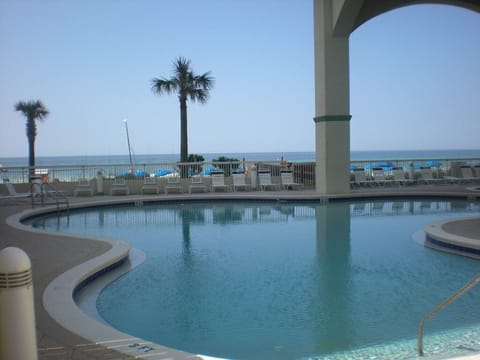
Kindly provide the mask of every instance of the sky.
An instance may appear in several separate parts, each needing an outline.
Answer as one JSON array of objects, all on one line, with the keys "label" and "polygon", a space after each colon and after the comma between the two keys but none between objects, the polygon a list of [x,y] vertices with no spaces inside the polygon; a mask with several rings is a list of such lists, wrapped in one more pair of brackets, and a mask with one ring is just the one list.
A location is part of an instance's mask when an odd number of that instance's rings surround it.
[{"label": "sky", "polygon": [[[41,100],[50,112],[46,120],[38,124],[36,156],[105,155],[124,154],[128,152],[124,119],[128,119],[128,130],[135,154],[179,154],[180,132],[179,102],[175,95],[155,95],[151,90],[152,78],[171,77],[175,58],[180,56],[190,59],[194,72],[200,74],[210,71],[216,82],[207,104],[188,103],[189,153],[210,153],[315,151],[315,127],[313,33],[313,0],[307,0],[27,0],[0,0],[0,157],[23,157],[28,155],[24,116],[13,109],[18,101]],[[480,149],[480,13],[445,5],[415,5],[391,11],[368,21],[350,35],[350,74],[351,150],[395,150]]]}]

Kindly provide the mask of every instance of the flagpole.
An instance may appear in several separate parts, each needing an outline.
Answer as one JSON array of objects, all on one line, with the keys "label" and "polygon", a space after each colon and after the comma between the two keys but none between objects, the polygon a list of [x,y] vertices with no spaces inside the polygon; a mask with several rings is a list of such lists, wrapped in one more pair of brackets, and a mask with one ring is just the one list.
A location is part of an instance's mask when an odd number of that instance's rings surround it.
[{"label": "flagpole", "polygon": [[130,170],[129,173],[133,174],[133,164],[131,150],[129,135],[127,120],[126,118],[122,121],[124,121],[125,125],[127,140],[129,155],[130,166]]}]

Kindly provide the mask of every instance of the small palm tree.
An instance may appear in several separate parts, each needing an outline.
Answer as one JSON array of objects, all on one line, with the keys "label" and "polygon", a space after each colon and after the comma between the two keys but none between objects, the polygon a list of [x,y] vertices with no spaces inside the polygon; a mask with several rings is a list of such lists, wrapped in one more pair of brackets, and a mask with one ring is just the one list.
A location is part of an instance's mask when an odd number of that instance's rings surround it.
[{"label": "small palm tree", "polygon": [[210,71],[200,75],[195,75],[190,65],[190,61],[182,57],[178,57],[174,63],[174,74],[170,79],[162,78],[153,78],[151,90],[156,94],[160,95],[165,93],[168,94],[177,93],[180,104],[181,131],[180,148],[180,162],[188,162],[187,109],[187,99],[195,102],[206,103],[209,97],[209,92],[214,84],[214,78],[210,76]]},{"label": "small palm tree", "polygon": [[29,160],[30,174],[34,176],[35,158],[35,141],[37,133],[36,120],[42,121],[48,116],[49,112],[40,100],[31,101],[19,101],[15,106],[15,111],[21,112],[27,118],[26,125],[26,132],[28,141],[29,149]]}]

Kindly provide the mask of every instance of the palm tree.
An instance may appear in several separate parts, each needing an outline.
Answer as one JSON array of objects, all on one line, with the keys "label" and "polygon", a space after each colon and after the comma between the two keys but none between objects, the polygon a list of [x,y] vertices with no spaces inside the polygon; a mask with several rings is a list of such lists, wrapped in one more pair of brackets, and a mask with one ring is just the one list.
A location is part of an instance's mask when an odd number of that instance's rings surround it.
[{"label": "palm tree", "polygon": [[32,101],[19,101],[15,106],[15,110],[23,113],[27,120],[26,123],[26,132],[28,141],[29,149],[29,159],[30,175],[34,175],[35,159],[35,141],[37,133],[36,120],[42,121],[48,116],[49,112],[40,100],[35,101],[31,100]]},{"label": "palm tree", "polygon": [[206,103],[209,97],[209,92],[214,84],[214,78],[210,76],[210,71],[200,75],[195,75],[190,65],[190,60],[180,57],[174,61],[174,74],[170,79],[162,78],[154,78],[152,81],[152,91],[156,94],[160,95],[164,93],[169,94],[176,93],[179,99],[180,105],[181,135],[180,144],[180,162],[188,162],[187,109],[187,99],[195,102]]}]

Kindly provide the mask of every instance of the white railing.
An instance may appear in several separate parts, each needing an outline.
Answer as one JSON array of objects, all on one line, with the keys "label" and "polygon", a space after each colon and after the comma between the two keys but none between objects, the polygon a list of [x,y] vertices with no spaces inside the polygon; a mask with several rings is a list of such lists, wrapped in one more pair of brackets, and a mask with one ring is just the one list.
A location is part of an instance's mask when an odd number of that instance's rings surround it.
[{"label": "white railing", "polygon": [[99,175],[106,179],[113,179],[119,177],[124,177],[130,180],[137,180],[142,181],[146,177],[155,177],[159,178],[184,174],[186,178],[196,175],[209,176],[214,170],[222,170],[227,177],[236,172],[251,173],[254,169],[265,168],[271,170],[272,176],[280,176],[280,170],[287,168],[293,171],[296,180],[307,185],[314,186],[315,163],[285,163],[277,161],[247,162],[237,161],[234,162],[212,162],[190,163],[161,163],[135,164],[132,169],[131,164],[107,164],[85,165],[44,165],[35,168],[33,173],[29,167],[1,167],[0,176],[4,179],[8,179],[15,184],[28,183],[32,173],[44,182],[76,182],[80,179],[95,180]]},{"label": "white railing", "polygon": [[[257,161],[253,162],[236,161],[232,162],[170,163],[156,163],[134,164],[133,169],[130,164],[65,165],[44,165],[31,169],[27,166],[15,167],[0,167],[0,177],[16,184],[28,184],[32,173],[45,182],[76,182],[80,179],[96,180],[99,175],[107,180],[122,177],[131,180],[143,181],[144,177],[153,177],[160,178],[175,175],[190,177],[194,175],[208,175],[214,170],[222,169],[227,177],[236,172],[243,172],[249,176],[253,169],[259,170],[264,169],[269,169],[273,177],[280,176],[280,171],[286,169],[292,170],[295,182],[303,184],[307,188],[315,188],[315,162]],[[435,178],[462,178],[460,166],[469,166],[476,169],[480,168],[480,158],[466,158],[462,159],[416,159],[386,160],[351,161],[350,166],[351,181],[354,167],[364,169],[366,176],[373,176],[373,168],[381,168],[386,178],[391,177],[393,168],[400,168],[404,171],[406,178],[413,178],[413,182],[420,178],[420,169],[427,167],[431,168]]]},{"label": "white railing", "polygon": [[432,170],[433,177],[437,179],[462,178],[461,169],[462,166],[476,167],[480,166],[480,158],[463,158],[461,159],[418,159],[384,160],[352,161],[350,165],[350,169],[352,176],[354,168],[355,169],[363,168],[367,177],[373,177],[373,169],[380,168],[383,170],[385,177],[393,177],[393,168],[401,168],[404,172],[406,178],[413,181],[417,181],[421,177],[420,172],[421,169],[428,168]]}]

